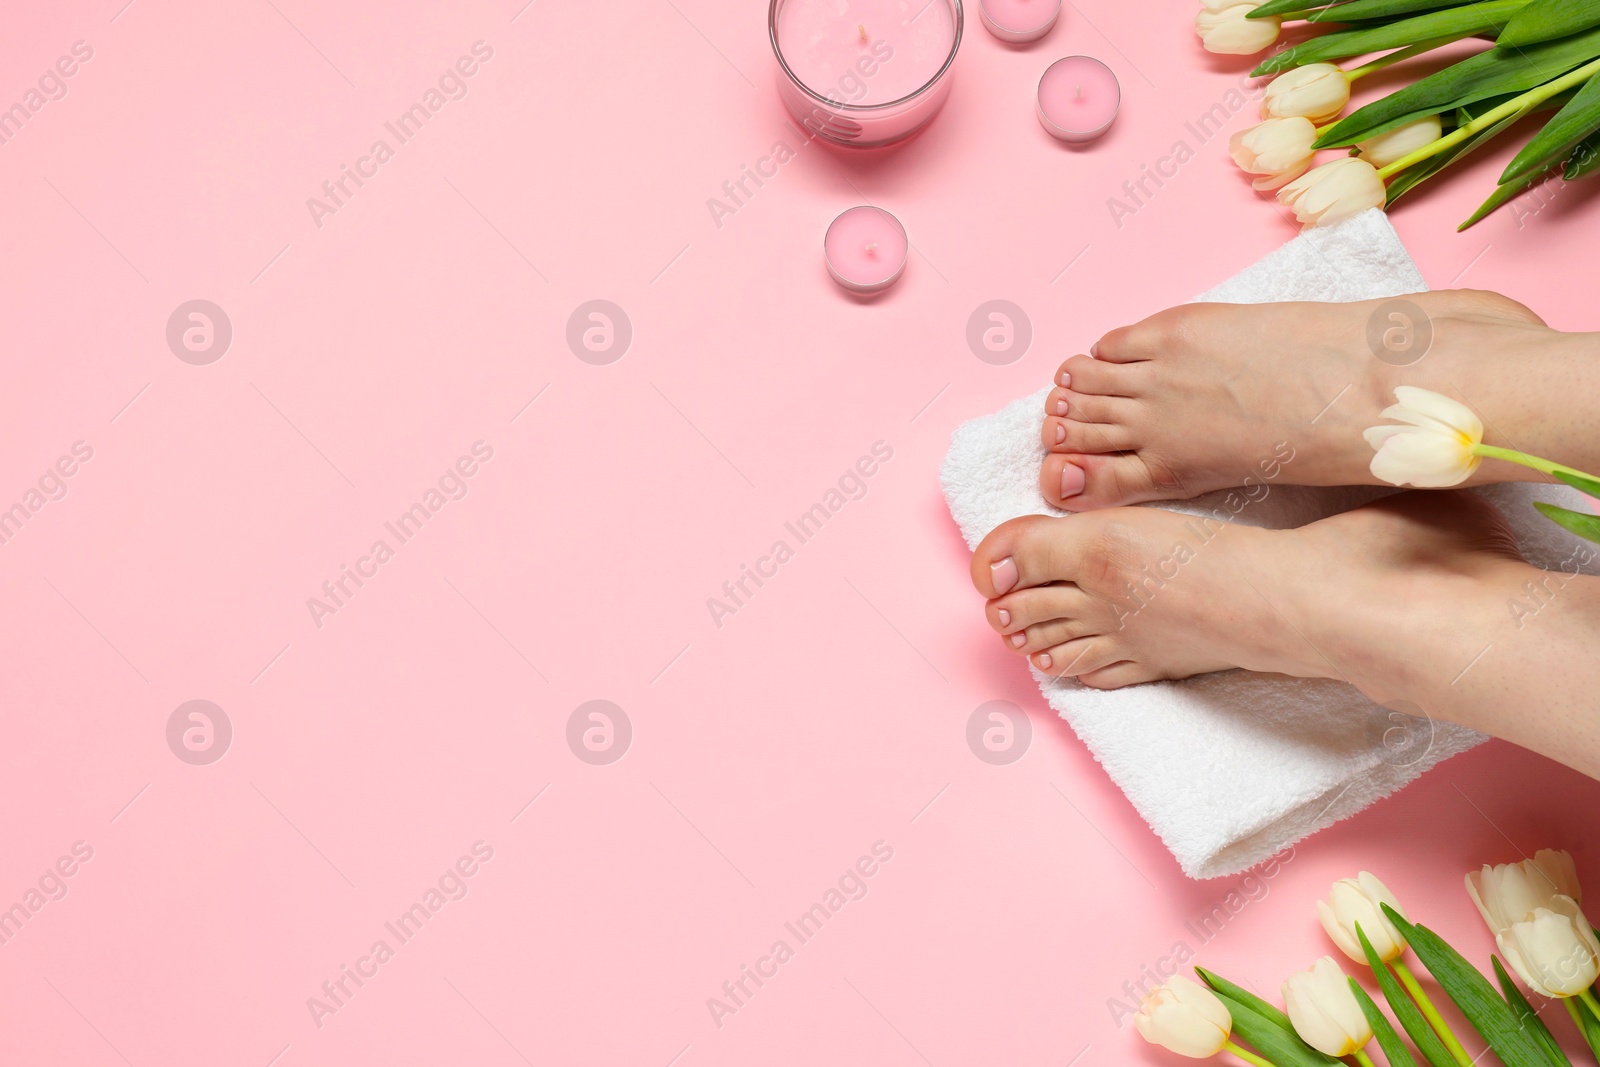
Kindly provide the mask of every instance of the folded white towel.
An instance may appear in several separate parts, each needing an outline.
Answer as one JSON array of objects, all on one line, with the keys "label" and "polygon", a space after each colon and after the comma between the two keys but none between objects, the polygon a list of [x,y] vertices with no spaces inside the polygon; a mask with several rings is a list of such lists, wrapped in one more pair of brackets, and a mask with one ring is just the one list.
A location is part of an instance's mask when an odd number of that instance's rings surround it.
[{"label": "folded white towel", "polygon": [[[1433,765],[1486,739],[1476,732],[1444,722],[1398,720],[1344,683],[1228,672],[1103,692],[1033,671],[1049,704],[1066,719],[1192,878],[1211,878],[1240,871],[1404,786]],[[1375,209],[1332,229],[1308,231],[1200,299],[1242,303],[1294,300],[1345,301],[1388,297],[1427,288],[1385,216]],[[942,471],[943,487],[952,515],[970,546],[1006,519],[1025,514],[1063,514],[1041,500],[1036,481],[1044,453],[1038,434],[1047,389],[958,427]],[[1479,490],[1507,514],[1530,561],[1545,568],[1575,570],[1583,544],[1534,512],[1531,502],[1540,498],[1585,511],[1581,495],[1564,487],[1515,485]],[[1274,487],[1266,498],[1244,510],[1237,520],[1271,528],[1297,527],[1393,492],[1385,489]],[[1222,508],[1224,492],[1161,507],[1196,515]]]}]

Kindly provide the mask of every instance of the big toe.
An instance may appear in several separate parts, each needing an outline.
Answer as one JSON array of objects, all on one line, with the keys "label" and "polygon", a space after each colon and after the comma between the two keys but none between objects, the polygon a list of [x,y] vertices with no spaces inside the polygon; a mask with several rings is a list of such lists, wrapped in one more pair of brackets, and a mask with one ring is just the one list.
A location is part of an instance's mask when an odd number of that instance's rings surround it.
[{"label": "big toe", "polygon": [[1112,454],[1050,454],[1041,464],[1040,491],[1050,504],[1069,511],[1085,511],[1157,500],[1181,499],[1191,495],[1175,472],[1150,461],[1137,451]]},{"label": "big toe", "polygon": [[1068,520],[1043,516],[1025,516],[1010,520],[995,528],[974,551],[971,567],[971,577],[974,585],[985,598],[992,600],[1015,590],[1074,580],[1081,563],[1081,533],[1070,526]]}]

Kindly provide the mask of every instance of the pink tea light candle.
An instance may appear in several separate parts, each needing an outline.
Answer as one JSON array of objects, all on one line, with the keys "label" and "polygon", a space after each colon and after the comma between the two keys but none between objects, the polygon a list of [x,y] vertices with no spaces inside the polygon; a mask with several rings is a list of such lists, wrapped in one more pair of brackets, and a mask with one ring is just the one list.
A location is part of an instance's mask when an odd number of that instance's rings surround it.
[{"label": "pink tea light candle", "polygon": [[1110,68],[1097,59],[1085,56],[1068,56],[1053,63],[1042,76],[1038,88],[1038,114],[1042,125],[1053,136],[1063,141],[1077,143],[1091,141],[1101,136],[1114,123],[1120,104],[1120,84]]},{"label": "pink tea light candle", "polygon": [[857,294],[872,294],[887,288],[901,276],[906,262],[909,243],[904,227],[894,215],[874,206],[859,206],[848,209],[835,218],[828,228],[824,241],[824,252],[829,272],[839,285]]},{"label": "pink tea light candle", "polygon": [[769,34],[777,61],[779,93],[787,109],[808,132],[833,143],[856,147],[875,147],[900,141],[921,129],[941,109],[951,86],[950,70],[961,40],[962,0],[770,0]]},{"label": "pink tea light candle", "polygon": [[984,24],[992,34],[1001,40],[1016,44],[1031,42],[1044,36],[1054,27],[1060,12],[1061,0],[980,0],[980,14]]}]

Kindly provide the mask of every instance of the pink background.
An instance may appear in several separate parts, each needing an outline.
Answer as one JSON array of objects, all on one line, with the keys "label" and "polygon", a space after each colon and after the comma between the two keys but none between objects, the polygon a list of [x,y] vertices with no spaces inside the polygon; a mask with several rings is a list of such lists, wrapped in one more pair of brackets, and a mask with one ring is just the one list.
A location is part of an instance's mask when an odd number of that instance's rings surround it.
[{"label": "pink background", "polygon": [[[758,1],[308,3],[303,0],[99,0],[12,12],[0,41],[0,103],[17,100],[80,39],[94,54],[0,151],[5,227],[0,506],[11,506],[78,440],[94,454],[0,551],[5,640],[0,907],[20,900],[79,840],[94,853],[0,950],[0,1061],[21,1064],[675,1063],[1088,1064],[1165,1059],[1115,1027],[1106,1000],[1183,940],[1208,964],[1265,990],[1327,950],[1310,906],[1331,880],[1367,866],[1480,961],[1488,944],[1459,885],[1466,868],[1564,844],[1600,880],[1591,824],[1600,788],[1549,762],[1496,743],[1450,763],[1399,797],[1303,844],[1269,881],[1190,883],[984,625],[935,477],[953,425],[1032,389],[1105,330],[1191,296],[1286,240],[1293,227],[1233,173],[1215,139],[1119,228],[1106,201],[1171,150],[1246,66],[1205,56],[1190,33],[1193,4],[1080,0],[1035,47],[1005,48],[970,17],[949,108],[917,141],[873,158],[808,146],[718,227],[706,201],[787,138]],[[1564,328],[1592,327],[1592,188],[1522,203],[1462,236],[1452,230],[1486,192],[1503,152],[1440,184],[1394,217],[1431,284],[1493,287],[1527,300]],[[819,242],[832,215],[862,200],[885,205],[904,221],[916,250],[903,280],[876,305],[853,303],[826,279]],[[1033,85],[1048,61],[1074,51],[1103,57],[1123,80],[1123,115],[1108,137],[1084,152],[1058,146],[1033,117]],[[719,1029],[705,1004],[879,840],[894,850],[867,886]],[[494,458],[319,629],[305,604],[480,440]],[[480,39],[494,55],[338,212],[315,223],[305,204]],[[894,457],[720,629],[705,605],[880,440]],[[319,1029],[306,1005],[479,840],[494,856]],[[1007,367],[979,362],[964,340],[967,316],[993,298],[1016,301],[1033,321],[1032,348]],[[972,709],[997,698],[1029,709],[1033,747],[1009,767],[980,763],[964,741]],[[634,329],[626,355],[606,367],[580,362],[564,340],[569,315],[593,298],[620,304]],[[221,305],[235,334],[223,359],[201,367],[178,360],[164,338],[172,310],[195,298]],[[594,698],[625,708],[634,738],[620,762],[589,766],[566,745],[568,716]],[[221,761],[194,767],[167,747],[168,716],[194,698],[224,708],[235,736]],[[1203,948],[1186,924],[1246,888],[1256,896]]]}]

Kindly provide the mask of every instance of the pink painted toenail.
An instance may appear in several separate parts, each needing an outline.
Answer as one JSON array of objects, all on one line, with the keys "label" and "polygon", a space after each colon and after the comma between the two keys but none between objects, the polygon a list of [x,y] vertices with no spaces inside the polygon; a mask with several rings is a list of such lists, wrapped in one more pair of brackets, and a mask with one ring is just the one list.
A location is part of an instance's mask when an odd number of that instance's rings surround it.
[{"label": "pink painted toenail", "polygon": [[1010,636],[1009,641],[1013,648],[1021,648],[1026,642],[1027,638],[1025,633],[1020,632]]},{"label": "pink painted toenail", "polygon": [[1063,388],[1070,388],[1071,378],[1069,373],[1063,370],[1058,374],[1058,384]]},{"label": "pink painted toenail", "polygon": [[1084,490],[1085,484],[1085,475],[1083,469],[1069,463],[1063,466],[1061,476],[1061,496],[1063,500],[1076,496]]},{"label": "pink painted toenail", "polygon": [[1059,445],[1065,441],[1066,435],[1066,431],[1064,425],[1058,424],[1056,428],[1056,444]]},{"label": "pink painted toenail", "polygon": [[1011,615],[1009,611],[1005,609],[997,609],[997,613],[999,621],[1002,626],[1009,626],[1011,619]]},{"label": "pink painted toenail", "polygon": [[1035,663],[1038,668],[1042,670],[1047,670],[1051,668],[1052,664],[1052,659],[1048,653],[1040,653],[1035,658]]},{"label": "pink painted toenail", "polygon": [[992,581],[996,591],[996,595],[1003,595],[1015,585],[1018,579],[1018,571],[1014,561],[1010,556],[991,564]]},{"label": "pink painted toenail", "polygon": [[1065,417],[1068,413],[1068,402],[1063,399],[1056,401],[1056,414],[1061,417]]},{"label": "pink painted toenail", "polygon": [[1094,358],[1099,358],[1098,351],[1098,342],[1096,342],[1089,348],[1089,355]]}]

